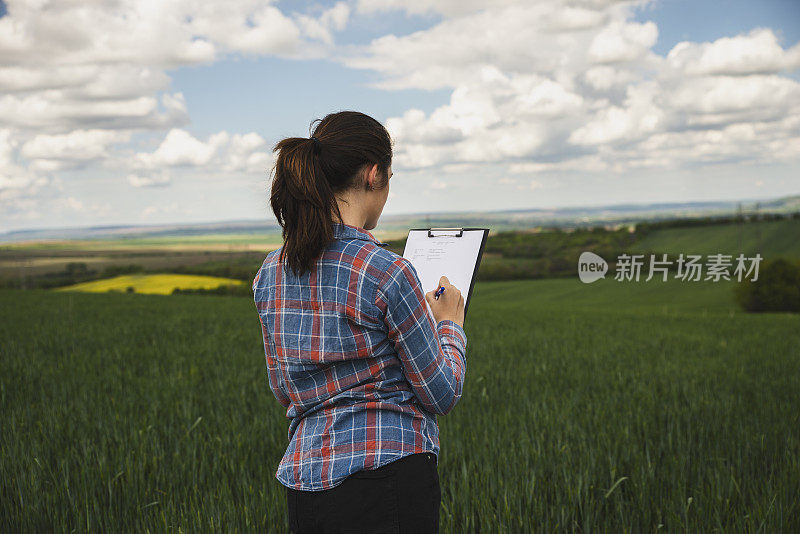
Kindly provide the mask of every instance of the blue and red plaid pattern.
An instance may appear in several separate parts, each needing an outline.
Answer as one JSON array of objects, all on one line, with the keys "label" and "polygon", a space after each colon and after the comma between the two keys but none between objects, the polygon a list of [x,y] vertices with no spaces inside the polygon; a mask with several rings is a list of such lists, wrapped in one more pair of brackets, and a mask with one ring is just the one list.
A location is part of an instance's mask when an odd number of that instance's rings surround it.
[{"label": "blue and red plaid pattern", "polygon": [[466,334],[461,326],[450,320],[435,322],[427,307],[419,277],[409,261],[387,249],[365,229],[337,222],[334,226],[335,239],[323,252],[311,270],[298,277],[278,259],[280,249],[269,252],[251,284],[262,328],[269,387],[286,412],[289,444],[274,476],[285,486],[300,490],[316,491],[332,488],[356,471],[375,469],[409,454],[428,452],[439,455],[437,414],[448,414],[461,397],[466,367]]}]

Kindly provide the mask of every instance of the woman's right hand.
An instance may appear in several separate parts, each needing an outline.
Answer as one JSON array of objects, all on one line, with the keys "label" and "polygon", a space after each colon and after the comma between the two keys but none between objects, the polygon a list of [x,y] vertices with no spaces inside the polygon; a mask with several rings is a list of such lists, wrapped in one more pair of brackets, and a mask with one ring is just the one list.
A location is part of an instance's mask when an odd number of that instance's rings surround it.
[{"label": "woman's right hand", "polygon": [[446,276],[442,276],[438,284],[446,290],[439,296],[438,300],[434,297],[436,290],[429,291],[425,294],[425,298],[431,309],[437,323],[443,320],[451,320],[463,328],[465,309],[465,304],[464,299],[459,289],[450,284]]}]

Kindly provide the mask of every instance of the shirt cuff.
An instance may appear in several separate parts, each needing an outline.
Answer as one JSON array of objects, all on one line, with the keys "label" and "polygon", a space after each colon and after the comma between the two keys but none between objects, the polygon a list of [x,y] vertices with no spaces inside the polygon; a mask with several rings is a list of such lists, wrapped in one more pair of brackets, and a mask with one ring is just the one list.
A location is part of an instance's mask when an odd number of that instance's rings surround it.
[{"label": "shirt cuff", "polygon": [[438,322],[437,327],[437,332],[440,338],[443,342],[447,342],[454,345],[459,348],[462,355],[465,353],[467,342],[467,338],[462,326],[451,320],[443,320]]}]

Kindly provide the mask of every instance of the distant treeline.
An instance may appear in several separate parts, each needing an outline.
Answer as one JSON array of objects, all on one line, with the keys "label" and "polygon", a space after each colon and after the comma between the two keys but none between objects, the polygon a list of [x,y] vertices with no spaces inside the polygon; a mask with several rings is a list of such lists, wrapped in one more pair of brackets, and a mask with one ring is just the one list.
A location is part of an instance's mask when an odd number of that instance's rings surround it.
[{"label": "distant treeline", "polygon": [[[615,230],[602,226],[577,228],[568,230],[557,227],[547,227],[536,230],[503,231],[489,236],[477,278],[479,281],[548,278],[575,276],[577,272],[577,259],[582,251],[590,250],[609,261],[611,271],[615,265],[614,260],[621,254],[630,252],[632,245],[656,230],[726,224],[745,224],[775,220],[800,219],[800,212],[785,214],[738,214],[730,216],[689,218],[624,224]],[[0,280],[0,287],[51,288],[133,273],[170,273],[215,276],[229,278],[246,282],[244,287],[234,286],[217,290],[181,290],[182,293],[250,294],[250,285],[263,259],[243,257],[228,261],[218,261],[189,266],[183,265],[149,270],[137,264],[109,266],[101,270],[91,269],[83,262],[68,263],[63,271],[20,278],[16,277]],[[406,239],[388,240],[388,249],[402,255]],[[672,269],[677,268],[671,255],[667,258],[673,261]]]},{"label": "distant treeline", "polygon": [[86,262],[69,262],[62,271],[40,274],[23,278],[13,277],[0,280],[0,287],[15,288],[41,288],[46,289],[67,286],[101,279],[105,279],[128,274],[155,274],[166,273],[200,275],[222,277],[251,282],[262,260],[238,260],[232,263],[217,261],[192,266],[182,265],[153,269],[147,269],[140,264],[114,265],[108,266],[102,269],[91,269]]},{"label": "distant treeline", "polygon": [[204,263],[199,265],[189,266],[182,265],[166,269],[168,270],[161,269],[157,272],[166,272],[178,274],[185,274],[211,276],[228,278],[252,283],[253,279],[263,260],[263,258],[259,260],[243,260],[236,263],[228,263],[219,261]]},{"label": "distant treeline", "polygon": [[0,279],[0,287],[29,289],[34,288],[46,289],[67,286],[79,283],[108,278],[128,274],[145,272],[145,268],[141,265],[136,264],[124,265],[112,265],[100,270],[89,268],[86,262],[69,262],[62,271],[39,274],[34,276],[26,276],[25,278],[15,277]]},{"label": "distant treeline", "polygon": [[[550,228],[536,233],[520,231],[503,232],[490,236],[486,243],[485,252],[486,256],[481,265],[477,280],[493,280],[573,276],[576,272],[576,261],[582,251],[591,250],[605,258],[613,257],[625,250],[638,239],[637,234],[625,228],[611,230],[600,227],[593,228],[578,228],[570,232],[559,228]],[[508,261],[496,261],[498,256]]]},{"label": "distant treeline", "polygon": [[671,228],[680,228],[704,226],[723,224],[742,223],[750,223],[767,221],[786,220],[800,220],[800,212],[779,214],[771,213],[756,214],[758,213],[742,213],[733,215],[700,217],[680,219],[680,218],[657,221],[645,221],[636,223],[636,231],[641,237],[653,231]]},{"label": "distant treeline", "polygon": [[800,261],[783,258],[778,258],[765,261],[759,275],[758,283],[748,284],[738,284],[733,288],[736,301],[744,310],[752,312],[800,312]]}]

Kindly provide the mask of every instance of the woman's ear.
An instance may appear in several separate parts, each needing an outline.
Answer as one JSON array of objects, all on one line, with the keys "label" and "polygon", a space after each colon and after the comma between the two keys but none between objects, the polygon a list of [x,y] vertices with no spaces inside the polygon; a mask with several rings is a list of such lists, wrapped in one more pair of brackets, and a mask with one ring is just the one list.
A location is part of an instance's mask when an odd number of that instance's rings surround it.
[{"label": "woman's ear", "polygon": [[374,190],[378,179],[378,164],[374,164],[370,167],[368,167],[366,175],[366,190]]}]

